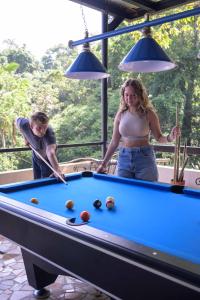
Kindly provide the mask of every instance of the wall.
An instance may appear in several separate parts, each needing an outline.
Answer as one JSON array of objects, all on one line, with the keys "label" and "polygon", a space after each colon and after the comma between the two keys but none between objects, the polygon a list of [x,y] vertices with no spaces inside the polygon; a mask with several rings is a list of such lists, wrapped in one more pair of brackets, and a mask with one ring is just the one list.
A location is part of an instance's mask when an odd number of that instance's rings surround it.
[{"label": "wall", "polygon": [[[33,176],[32,173],[32,169],[25,169],[23,170],[10,171],[4,172],[0,172],[0,184],[4,184],[29,180],[32,180]],[[86,170],[95,170],[95,169],[97,165],[98,164],[89,162],[84,161],[86,162],[73,163],[65,164],[60,164],[61,169],[62,167],[63,173],[69,173],[78,172]],[[200,177],[200,170],[188,169],[186,168],[184,173],[185,185],[194,188],[196,188],[200,189],[200,185],[195,184],[196,179]],[[159,181],[161,182],[170,183],[170,182],[173,177],[173,167],[164,166],[162,165],[158,165],[159,177]],[[111,166],[110,170],[109,168],[109,173],[113,173],[114,171],[114,166]],[[198,180],[200,184],[200,179]]]}]

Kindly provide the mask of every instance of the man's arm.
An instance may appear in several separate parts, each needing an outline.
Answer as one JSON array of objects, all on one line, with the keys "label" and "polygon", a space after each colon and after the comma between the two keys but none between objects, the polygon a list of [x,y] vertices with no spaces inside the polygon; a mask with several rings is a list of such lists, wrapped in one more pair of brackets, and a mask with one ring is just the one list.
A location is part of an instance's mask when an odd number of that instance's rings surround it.
[{"label": "man's arm", "polygon": [[[56,154],[56,144],[50,144],[52,145],[47,145],[46,152],[48,159],[49,160],[51,165],[56,172],[57,172],[62,176],[63,176],[62,172],[59,166]],[[54,174],[57,178],[57,174],[54,173]]]},{"label": "man's arm", "polygon": [[20,122],[22,118],[18,118],[20,117],[16,118],[15,123],[15,127],[19,130],[22,135],[24,139],[24,142],[26,146],[29,146],[29,143],[25,137],[22,128],[21,130]]}]

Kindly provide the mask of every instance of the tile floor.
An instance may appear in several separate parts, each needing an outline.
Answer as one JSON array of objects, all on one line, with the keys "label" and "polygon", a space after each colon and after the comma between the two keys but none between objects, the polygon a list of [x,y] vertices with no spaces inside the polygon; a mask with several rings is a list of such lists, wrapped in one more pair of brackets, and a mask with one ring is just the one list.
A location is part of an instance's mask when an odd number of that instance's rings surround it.
[{"label": "tile floor", "polygon": [[[0,235],[0,300],[31,300],[35,299],[33,295],[33,288],[29,286],[26,275],[21,254],[19,246],[7,239]],[[102,293],[98,291],[93,287],[89,285],[71,277],[67,276],[59,276],[56,281],[52,284],[47,287],[52,292],[48,300],[62,300],[66,299],[70,300],[109,300],[110,298]]]}]

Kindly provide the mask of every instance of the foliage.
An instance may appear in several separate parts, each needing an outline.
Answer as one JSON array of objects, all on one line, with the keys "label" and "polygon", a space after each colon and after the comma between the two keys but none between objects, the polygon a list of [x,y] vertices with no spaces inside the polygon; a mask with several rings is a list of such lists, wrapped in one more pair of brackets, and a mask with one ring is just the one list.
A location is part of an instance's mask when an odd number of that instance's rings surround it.
[{"label": "foliage", "polygon": [[32,73],[40,67],[39,62],[35,59],[34,58],[32,54],[26,49],[26,45],[24,45],[21,47],[20,47],[12,40],[8,40],[3,42],[6,44],[7,44],[7,48],[1,52],[0,58],[2,56],[6,57],[8,63],[15,62],[18,64],[18,68],[16,69],[16,73],[20,73],[21,74],[26,72],[31,73]]},{"label": "foliage", "polygon": [[20,77],[14,73],[18,67],[18,64],[11,63],[1,66],[0,67],[0,103],[1,107],[0,114],[0,147],[7,147],[12,146],[16,143],[14,131],[14,127],[13,123],[15,119],[19,114],[26,115],[29,110],[26,100],[29,84],[27,80]]},{"label": "foliage", "polygon": [[[64,77],[65,70],[70,65],[77,55],[77,49],[72,50],[61,44],[47,50],[39,63],[27,49],[25,45],[19,46],[12,41],[8,39],[6,49],[0,52],[0,148],[19,146],[24,146],[22,138],[19,133],[15,136],[13,121],[18,116],[28,116],[34,111],[40,110],[45,112],[50,116],[52,125],[56,132],[58,144],[76,144],[101,141],[101,88],[100,81],[71,80]],[[199,127],[200,117],[200,90],[199,47],[200,41],[199,37],[200,21],[199,17],[192,17],[158,26],[152,30],[152,35],[166,52],[177,63],[177,68],[171,71],[146,74],[120,72],[117,67],[126,54],[141,37],[141,33],[136,31],[111,38],[108,44],[108,71],[111,75],[108,81],[108,141],[112,138],[113,120],[119,106],[120,96],[120,85],[129,77],[140,77],[147,88],[150,98],[159,116],[163,133],[168,134],[171,128],[175,125],[176,117],[176,105],[179,110],[180,124],[182,128],[182,140],[187,139],[189,146],[200,146],[200,131]],[[31,166],[30,152],[16,153],[0,155],[0,170],[23,168]],[[64,148],[58,150],[59,161],[66,161],[77,157],[90,156],[101,157],[101,146],[96,146]],[[100,60],[100,43],[96,43],[92,47],[92,51]],[[192,166],[197,167],[199,163],[198,158],[191,160]],[[168,14],[177,13],[180,9],[168,11]],[[123,22],[120,27],[128,26],[133,24]],[[191,9],[194,5],[186,5],[184,9]],[[163,17],[162,13],[151,18]],[[138,20],[134,24],[142,22]]]}]

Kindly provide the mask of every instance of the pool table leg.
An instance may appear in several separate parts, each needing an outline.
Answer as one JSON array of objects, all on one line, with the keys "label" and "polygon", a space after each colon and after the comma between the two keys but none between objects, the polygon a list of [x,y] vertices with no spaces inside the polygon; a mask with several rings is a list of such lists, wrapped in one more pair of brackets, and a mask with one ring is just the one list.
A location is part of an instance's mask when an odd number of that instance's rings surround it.
[{"label": "pool table leg", "polygon": [[43,299],[48,298],[50,294],[49,290],[45,289],[44,287],[52,283],[54,283],[57,278],[58,274],[54,268],[52,267],[47,263],[27,251],[23,249],[21,249],[22,255],[24,262],[26,272],[29,284],[36,289],[34,293],[35,298],[39,299]]}]

